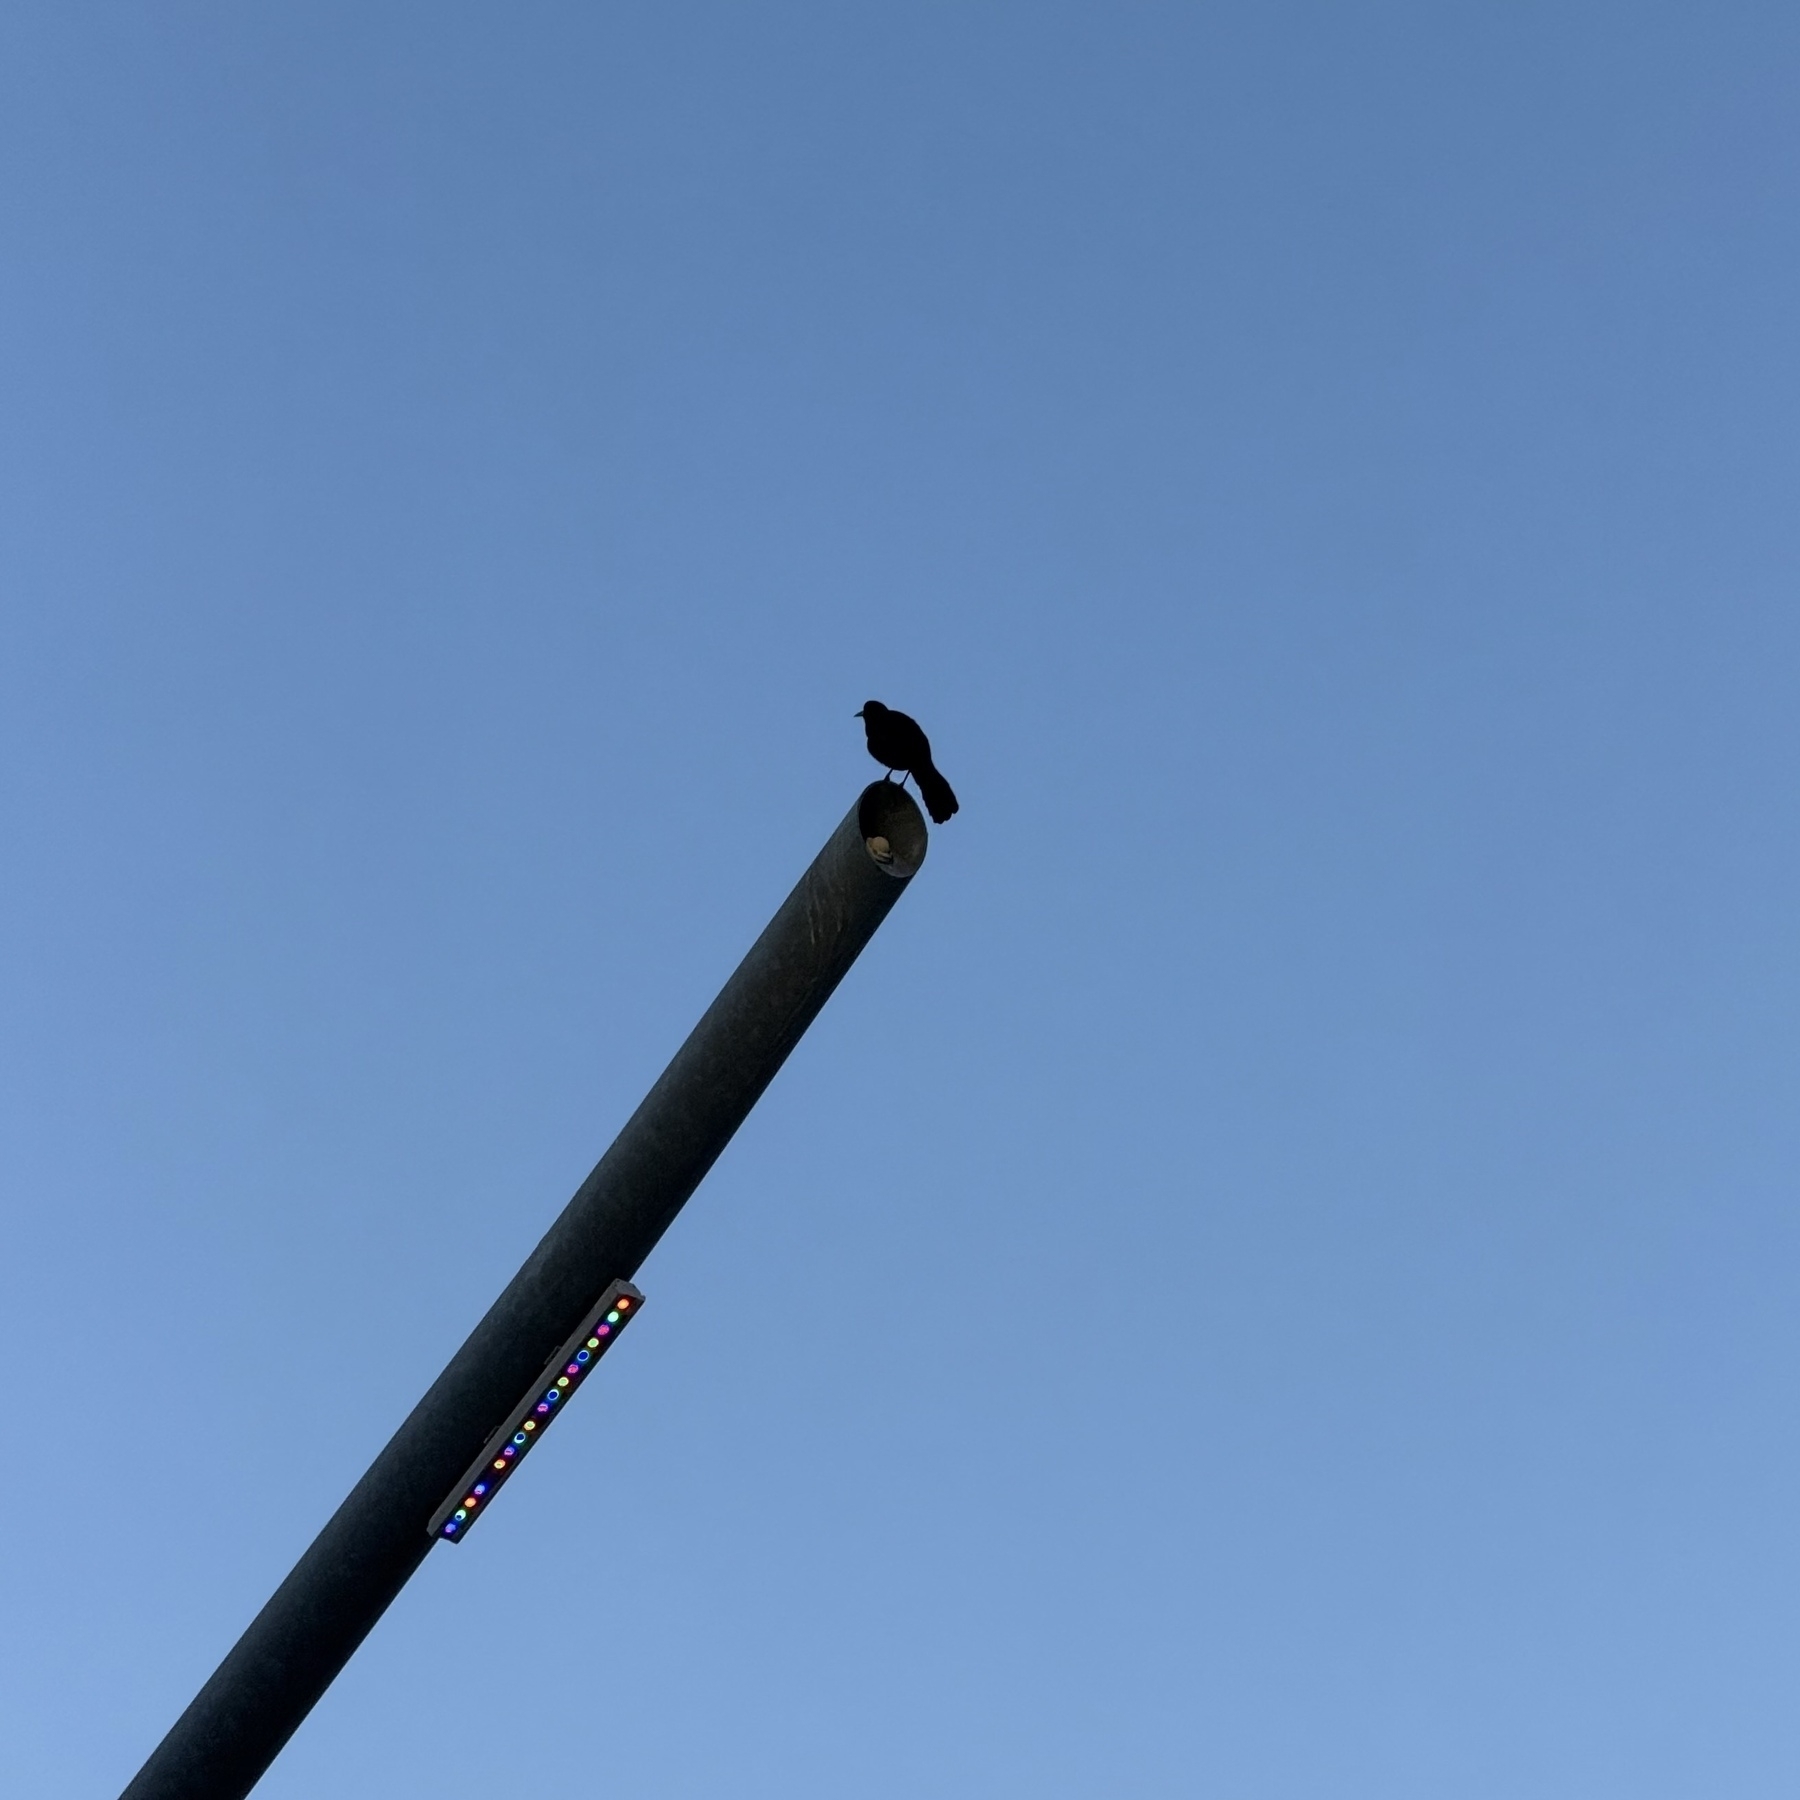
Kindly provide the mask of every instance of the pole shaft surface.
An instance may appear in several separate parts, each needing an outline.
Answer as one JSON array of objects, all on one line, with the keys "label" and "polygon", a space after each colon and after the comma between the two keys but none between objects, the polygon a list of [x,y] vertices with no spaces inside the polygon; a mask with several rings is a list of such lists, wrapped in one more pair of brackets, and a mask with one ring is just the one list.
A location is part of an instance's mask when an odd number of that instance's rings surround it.
[{"label": "pole shaft surface", "polygon": [[632,1276],[707,1172],[923,861],[927,833],[922,817],[904,789],[879,781],[864,792],[557,1221],[124,1792],[122,1800],[239,1800],[248,1793],[431,1549],[428,1521],[485,1441],[611,1281]]}]

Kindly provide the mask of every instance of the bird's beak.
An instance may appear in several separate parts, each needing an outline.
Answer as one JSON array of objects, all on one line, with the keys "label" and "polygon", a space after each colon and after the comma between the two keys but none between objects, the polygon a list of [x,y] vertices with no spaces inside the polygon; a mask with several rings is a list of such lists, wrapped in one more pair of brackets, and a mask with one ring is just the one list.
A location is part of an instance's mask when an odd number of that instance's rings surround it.
[{"label": "bird's beak", "polygon": [[865,709],[859,709],[853,716],[860,718],[864,717],[864,713]]}]

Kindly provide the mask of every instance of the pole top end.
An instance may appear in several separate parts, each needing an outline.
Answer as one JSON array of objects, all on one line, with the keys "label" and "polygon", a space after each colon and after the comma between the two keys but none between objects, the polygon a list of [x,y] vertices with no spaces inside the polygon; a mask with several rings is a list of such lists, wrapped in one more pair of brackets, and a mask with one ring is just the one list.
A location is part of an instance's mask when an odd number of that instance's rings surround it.
[{"label": "pole top end", "polygon": [[929,833],[920,809],[903,786],[884,779],[872,783],[860,797],[857,808],[858,825],[870,858],[890,877],[904,881],[916,873],[925,859]]}]

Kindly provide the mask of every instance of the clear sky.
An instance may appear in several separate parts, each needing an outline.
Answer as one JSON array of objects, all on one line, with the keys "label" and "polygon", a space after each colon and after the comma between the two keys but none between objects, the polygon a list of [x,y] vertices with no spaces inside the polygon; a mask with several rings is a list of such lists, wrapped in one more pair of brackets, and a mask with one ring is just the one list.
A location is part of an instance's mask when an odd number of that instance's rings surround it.
[{"label": "clear sky", "polygon": [[1738,1800],[1800,1790],[1800,939],[1800,503],[1800,9],[1788,4],[535,4],[24,4],[0,16],[0,1367],[12,1471],[0,1490],[0,1788],[41,1800],[116,1794],[531,1247],[868,778],[855,709],[874,695],[921,718],[964,802],[919,879],[642,1275],[646,1317],[467,1548],[436,1551],[259,1790],[261,1797],[628,1793],[646,1799]]}]

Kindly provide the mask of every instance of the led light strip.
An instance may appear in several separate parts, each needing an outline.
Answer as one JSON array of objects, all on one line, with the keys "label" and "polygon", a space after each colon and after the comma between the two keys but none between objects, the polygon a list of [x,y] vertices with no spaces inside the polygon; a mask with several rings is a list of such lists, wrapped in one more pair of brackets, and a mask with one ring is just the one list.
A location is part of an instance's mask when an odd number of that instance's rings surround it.
[{"label": "led light strip", "polygon": [[455,1490],[438,1510],[427,1527],[429,1536],[460,1542],[540,1436],[564,1409],[567,1401],[640,1308],[644,1297],[630,1282],[615,1280],[581,1327],[546,1366],[543,1380],[495,1433]]}]

